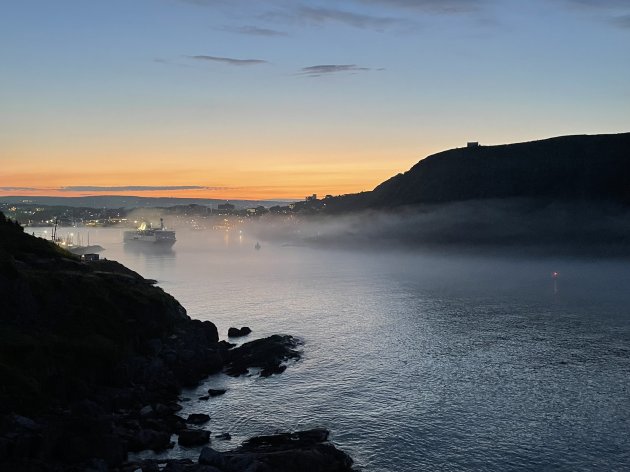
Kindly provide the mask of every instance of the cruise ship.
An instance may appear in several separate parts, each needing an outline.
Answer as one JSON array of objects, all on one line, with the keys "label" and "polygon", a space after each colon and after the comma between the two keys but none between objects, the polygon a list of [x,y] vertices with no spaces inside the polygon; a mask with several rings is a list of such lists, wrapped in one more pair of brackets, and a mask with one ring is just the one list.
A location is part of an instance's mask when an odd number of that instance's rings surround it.
[{"label": "cruise ship", "polygon": [[160,218],[160,228],[153,228],[151,224],[144,222],[135,230],[129,231],[125,231],[123,238],[125,244],[152,245],[163,247],[170,247],[176,243],[175,231],[165,229],[163,219]]}]

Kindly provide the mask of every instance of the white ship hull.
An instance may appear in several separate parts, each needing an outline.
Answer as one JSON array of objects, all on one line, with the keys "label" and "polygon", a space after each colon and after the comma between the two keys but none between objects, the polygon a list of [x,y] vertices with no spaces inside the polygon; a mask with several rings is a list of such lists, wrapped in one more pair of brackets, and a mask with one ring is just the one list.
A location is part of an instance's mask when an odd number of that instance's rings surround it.
[{"label": "white ship hull", "polygon": [[149,246],[170,247],[176,243],[175,231],[164,229],[163,221],[160,219],[160,228],[152,228],[150,224],[143,223],[137,230],[125,231],[123,235],[123,243],[128,244]]},{"label": "white ship hull", "polygon": [[127,244],[141,244],[165,246],[171,246],[175,244],[176,240],[174,231],[162,230],[137,230],[135,231],[125,231],[123,241]]}]

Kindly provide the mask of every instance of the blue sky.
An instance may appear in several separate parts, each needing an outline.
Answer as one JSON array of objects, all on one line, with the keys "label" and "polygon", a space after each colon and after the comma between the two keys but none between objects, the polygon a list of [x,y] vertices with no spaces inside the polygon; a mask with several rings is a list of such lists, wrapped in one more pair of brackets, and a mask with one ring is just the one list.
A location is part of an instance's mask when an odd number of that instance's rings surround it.
[{"label": "blue sky", "polygon": [[[0,20],[0,158],[3,163],[0,185],[38,187],[74,186],[167,185],[230,189],[248,196],[300,196],[304,193],[343,193],[369,189],[392,174],[405,170],[427,154],[475,140],[490,144],[528,140],[564,134],[630,131],[630,0],[372,0],[308,1],[176,0],[40,1],[5,2]],[[89,162],[92,174],[80,168]]]}]

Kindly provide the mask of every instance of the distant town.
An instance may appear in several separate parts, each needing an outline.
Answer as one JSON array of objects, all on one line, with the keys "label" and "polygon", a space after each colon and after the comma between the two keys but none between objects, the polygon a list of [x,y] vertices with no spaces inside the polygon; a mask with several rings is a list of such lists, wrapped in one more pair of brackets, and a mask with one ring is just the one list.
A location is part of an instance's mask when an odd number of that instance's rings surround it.
[{"label": "distant town", "polygon": [[160,207],[104,208],[80,207],[67,205],[47,205],[35,202],[27,197],[20,201],[6,202],[0,196],[0,210],[8,217],[17,221],[25,227],[48,227],[56,225],[62,227],[109,227],[113,226],[136,227],[142,221],[164,216],[170,219],[172,224],[182,227],[189,226],[192,230],[209,229],[220,229],[235,222],[243,222],[248,219],[256,219],[266,215],[285,215],[289,217],[300,215],[316,214],[324,210],[328,201],[333,198],[330,194],[321,199],[314,194],[306,197],[303,201],[269,206],[257,205],[244,207],[227,201],[223,203],[205,205],[192,203]]}]

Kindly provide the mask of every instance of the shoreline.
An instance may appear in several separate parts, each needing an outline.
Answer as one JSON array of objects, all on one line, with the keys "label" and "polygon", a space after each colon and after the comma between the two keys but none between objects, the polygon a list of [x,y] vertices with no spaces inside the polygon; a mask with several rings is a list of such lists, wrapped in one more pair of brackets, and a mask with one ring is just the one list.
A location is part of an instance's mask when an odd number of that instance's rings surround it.
[{"label": "shoreline", "polygon": [[0,392],[0,463],[12,470],[54,471],[61,470],[156,470],[157,464],[168,464],[167,470],[206,470],[210,463],[218,471],[232,471],[236,463],[280,471],[287,470],[276,459],[290,457],[307,465],[317,457],[326,459],[315,470],[351,470],[352,459],[328,442],[328,430],[290,433],[261,440],[253,439],[233,450],[221,454],[208,447],[202,450],[203,464],[173,459],[128,463],[128,452],[170,449],[173,439],[185,446],[209,446],[211,440],[204,415],[177,416],[182,407],[178,402],[182,388],[196,386],[211,374],[222,372],[235,376],[248,374],[252,367],[263,377],[281,374],[286,368],[286,361],[300,358],[300,340],[287,335],[276,335],[247,342],[237,347],[219,339],[216,326],[211,322],[191,319],[177,300],[136,273],[114,261],[80,262],[77,258],[46,241],[25,234],[20,226],[0,215],[0,295],[5,301],[0,334],[4,341],[0,355],[0,369],[6,381]]}]

